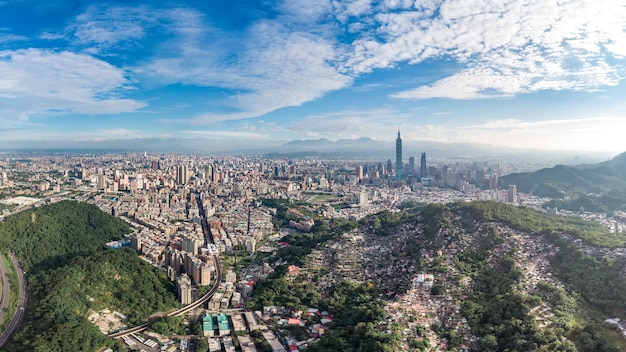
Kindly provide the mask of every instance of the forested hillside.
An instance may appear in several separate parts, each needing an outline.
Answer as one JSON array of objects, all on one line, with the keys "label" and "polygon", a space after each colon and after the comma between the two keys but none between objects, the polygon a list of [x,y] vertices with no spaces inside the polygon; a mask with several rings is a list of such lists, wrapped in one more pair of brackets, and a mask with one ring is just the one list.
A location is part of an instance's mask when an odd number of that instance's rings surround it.
[{"label": "forested hillside", "polygon": [[[553,336],[565,336],[575,343],[577,351],[620,351],[626,344],[618,334],[603,324],[603,320],[614,315],[619,316],[626,314],[626,302],[622,296],[626,286],[626,279],[622,273],[626,264],[625,258],[613,258],[584,256],[563,234],[573,239],[580,238],[589,245],[600,247],[624,247],[624,236],[610,233],[600,225],[580,219],[553,216],[529,209],[493,202],[473,202],[451,206],[451,212],[465,220],[476,220],[480,223],[500,223],[537,237],[537,241],[544,241],[558,246],[559,250],[549,259],[552,274],[565,284],[566,289],[557,289],[548,285],[540,286],[533,295],[524,295],[513,289],[519,284],[516,277],[524,268],[514,266],[511,258],[506,255],[500,259],[500,265],[479,272],[473,292],[464,303],[464,312],[477,334],[496,343],[490,346],[483,344],[484,350],[525,350],[520,343],[535,343],[542,350],[555,350],[558,340]],[[529,308],[543,301],[553,306],[555,330],[539,332],[527,318]],[[491,245],[459,256],[457,263],[474,263],[478,257],[484,261],[492,249]],[[483,242],[503,241],[507,237],[494,231],[492,240]],[[563,340],[559,350],[575,350]],[[516,314],[518,321],[506,321],[503,314],[509,319]],[[515,340],[506,340],[515,334],[521,334]],[[508,267],[501,271],[502,263],[507,263]]]},{"label": "forested hillside", "polygon": [[16,252],[27,274],[29,302],[24,323],[7,349],[13,351],[94,351],[107,347],[124,350],[119,343],[103,334],[87,318],[91,312],[107,309],[118,311],[128,316],[127,324],[132,325],[145,319],[155,312],[168,310],[178,305],[173,284],[166,279],[165,275],[140,259],[135,252],[129,249],[108,249],[104,243],[120,238],[130,230],[122,221],[103,212],[93,205],[65,201],[20,213],[0,224],[0,241],[2,247]]},{"label": "forested hillside", "polygon": [[90,312],[108,309],[121,312],[129,317],[127,324],[136,325],[153,313],[168,310],[178,305],[175,296],[175,287],[166,279],[164,274],[155,270],[149,264],[144,262],[130,249],[105,249],[88,256],[77,256],[64,266],[40,271],[29,279],[29,286],[31,297],[26,321],[10,347],[17,351],[32,351],[45,346],[44,350],[73,351],[82,351],[95,350],[99,347],[117,345],[116,341],[101,333],[96,326],[87,320]]},{"label": "forested hillside", "polygon": [[20,262],[25,272],[36,269],[55,267],[74,256],[80,254],[89,254],[103,247],[106,242],[119,239],[130,231],[128,227],[123,221],[105,213],[92,204],[65,201],[44,206],[10,216],[5,222],[0,222],[0,248],[9,248],[18,255]]}]

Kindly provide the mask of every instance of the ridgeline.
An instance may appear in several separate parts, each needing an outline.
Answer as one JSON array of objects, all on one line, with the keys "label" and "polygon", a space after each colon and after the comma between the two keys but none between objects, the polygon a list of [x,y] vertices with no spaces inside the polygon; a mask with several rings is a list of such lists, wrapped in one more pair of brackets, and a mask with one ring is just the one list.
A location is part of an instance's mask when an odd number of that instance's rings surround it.
[{"label": "ridgeline", "polygon": [[623,153],[608,161],[590,165],[568,166],[560,165],[550,168],[546,168],[530,173],[516,173],[502,177],[501,184],[505,189],[509,185],[516,185],[519,191],[545,197],[555,198],[556,200],[545,205],[560,208],[577,212],[581,206],[589,211],[602,212],[607,212],[619,210],[626,210],[626,153]]}]

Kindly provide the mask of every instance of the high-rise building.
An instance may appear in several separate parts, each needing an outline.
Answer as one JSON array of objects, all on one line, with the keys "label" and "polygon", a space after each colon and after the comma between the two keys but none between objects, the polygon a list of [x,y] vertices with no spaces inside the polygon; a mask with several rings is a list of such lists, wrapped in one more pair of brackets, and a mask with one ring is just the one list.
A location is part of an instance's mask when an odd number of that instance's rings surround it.
[{"label": "high-rise building", "polygon": [[517,203],[517,194],[516,185],[509,185],[509,187],[507,193],[507,202],[512,203]]},{"label": "high-rise building", "polygon": [[412,174],[414,174],[415,170],[415,157],[411,156],[409,159],[409,172]]},{"label": "high-rise building", "polygon": [[134,233],[130,235],[131,244],[131,248],[137,251],[141,252],[142,246],[142,239],[139,234]]},{"label": "high-rise building", "polygon": [[188,179],[188,168],[186,165],[182,165],[177,167],[176,182],[178,185],[182,185],[187,183]]},{"label": "high-rise building", "polygon": [[180,276],[177,281],[177,286],[180,303],[185,305],[192,303],[192,293],[191,295],[192,290],[191,281],[186,273]]},{"label": "high-rise building", "polygon": [[428,176],[428,171],[426,163],[426,153],[422,153],[421,155],[420,164],[420,178],[427,178]]},{"label": "high-rise building", "polygon": [[359,179],[357,180],[362,180],[364,172],[363,171],[363,167],[359,165],[358,164],[355,168],[355,176]]},{"label": "high-rise building", "polygon": [[498,187],[498,176],[495,172],[491,174],[489,178],[489,189],[492,190],[496,190]]},{"label": "high-rise building", "polygon": [[402,140],[400,136],[400,132],[398,129],[398,135],[396,141],[396,179],[401,181],[402,177],[402,170],[403,166],[402,159]]},{"label": "high-rise building", "polygon": [[199,251],[199,248],[204,244],[202,239],[190,236],[183,236],[181,239],[181,249],[186,252],[191,253],[194,255],[197,255]]},{"label": "high-rise building", "polygon": [[98,190],[106,190],[106,186],[107,184],[105,175],[101,174],[100,173],[97,177],[97,186]]}]

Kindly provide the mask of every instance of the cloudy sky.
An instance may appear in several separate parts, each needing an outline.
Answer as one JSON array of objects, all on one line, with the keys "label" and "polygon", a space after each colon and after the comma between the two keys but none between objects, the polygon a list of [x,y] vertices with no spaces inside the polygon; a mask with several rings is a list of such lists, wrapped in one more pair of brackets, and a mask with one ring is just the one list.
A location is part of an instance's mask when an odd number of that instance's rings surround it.
[{"label": "cloudy sky", "polygon": [[622,0],[388,0],[180,1],[21,1],[0,1],[0,147],[98,145],[107,148],[124,145],[125,141],[189,144],[206,150],[271,145],[294,139],[347,139],[364,137],[392,141],[399,127],[405,141],[474,142],[521,148],[569,149],[622,152],[626,150],[626,6]]}]

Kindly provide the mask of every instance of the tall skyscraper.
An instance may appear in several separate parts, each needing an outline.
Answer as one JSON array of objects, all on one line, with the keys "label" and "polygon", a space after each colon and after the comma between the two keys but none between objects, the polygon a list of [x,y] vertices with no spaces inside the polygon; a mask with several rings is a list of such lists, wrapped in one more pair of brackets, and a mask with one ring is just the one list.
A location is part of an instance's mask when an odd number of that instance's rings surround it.
[{"label": "tall skyscraper", "polygon": [[402,140],[400,136],[400,132],[398,129],[398,136],[396,140],[396,179],[401,181],[402,177],[402,170],[403,166],[402,159]]},{"label": "tall skyscraper", "polygon": [[424,178],[428,177],[428,171],[426,163],[426,153],[422,153],[421,155],[420,164],[420,178]]},{"label": "tall skyscraper", "polygon": [[410,174],[414,174],[415,170],[415,159],[412,155],[409,159],[409,172]]},{"label": "tall skyscraper", "polygon": [[358,165],[356,166],[355,167],[355,176],[359,179],[357,180],[362,180],[364,174],[363,167],[359,165]]},{"label": "tall skyscraper", "polygon": [[177,167],[176,183],[180,185],[185,184],[186,184],[189,178],[188,177],[188,168],[186,165],[182,165]]},{"label": "tall skyscraper", "polygon": [[517,192],[516,185],[509,185],[509,187],[507,191],[507,201],[510,203],[517,203]]}]

